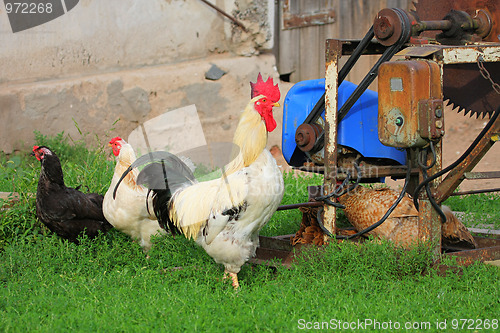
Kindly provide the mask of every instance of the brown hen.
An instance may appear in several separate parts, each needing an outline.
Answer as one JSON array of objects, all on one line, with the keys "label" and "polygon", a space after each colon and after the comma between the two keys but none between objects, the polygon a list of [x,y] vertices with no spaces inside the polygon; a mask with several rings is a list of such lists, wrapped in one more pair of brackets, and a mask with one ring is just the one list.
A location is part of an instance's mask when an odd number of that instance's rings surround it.
[{"label": "brown hen", "polygon": [[[358,230],[362,230],[379,221],[396,200],[400,193],[390,188],[369,189],[359,185],[356,189],[342,196],[338,199],[341,204],[345,206],[344,212],[350,223]],[[418,212],[409,196],[405,195],[399,204],[389,216],[384,223],[371,231],[367,234],[380,238],[388,239],[402,246],[408,246],[420,239],[418,227]],[[448,219],[442,226],[442,240],[443,244],[459,244],[474,248],[478,247],[475,240],[467,229],[454,215],[448,207],[443,206],[443,211]]]}]

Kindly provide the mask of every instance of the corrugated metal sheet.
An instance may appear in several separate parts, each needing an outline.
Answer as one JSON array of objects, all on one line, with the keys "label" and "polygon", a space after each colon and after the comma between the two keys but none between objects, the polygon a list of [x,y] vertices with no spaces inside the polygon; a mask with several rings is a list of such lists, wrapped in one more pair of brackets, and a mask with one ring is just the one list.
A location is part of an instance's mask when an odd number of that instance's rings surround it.
[{"label": "corrugated metal sheet", "polygon": [[[323,78],[325,74],[325,41],[330,38],[353,39],[362,39],[370,27],[377,13],[384,8],[401,8],[407,10],[413,7],[411,0],[354,0],[350,1],[342,0],[280,0],[278,13],[281,24],[278,35],[277,56],[279,74],[290,74],[290,82],[298,82],[303,80]],[[376,61],[377,56],[363,56],[346,79],[357,84],[361,80]],[[298,19],[291,23],[289,18],[300,18],[303,23]],[[376,91],[376,85],[372,84],[372,88]],[[290,23],[298,26],[290,27]]]}]

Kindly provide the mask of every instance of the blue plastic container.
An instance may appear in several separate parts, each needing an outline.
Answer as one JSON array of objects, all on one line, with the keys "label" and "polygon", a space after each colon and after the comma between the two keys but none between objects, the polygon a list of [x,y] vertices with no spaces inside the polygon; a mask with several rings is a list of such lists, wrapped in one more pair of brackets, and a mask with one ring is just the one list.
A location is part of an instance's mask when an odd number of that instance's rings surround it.
[{"label": "blue plastic container", "polygon": [[[370,90],[366,90],[339,124],[338,133],[338,144],[354,149],[367,158],[380,158],[389,159],[401,164],[406,164],[405,152],[392,147],[384,146],[378,138],[378,96],[376,92]],[[287,94],[284,102],[282,148],[285,159],[291,166],[301,166],[305,160],[305,154],[296,147],[295,134],[297,127],[301,125],[325,91],[325,79],[301,81],[292,87]],[[338,88],[338,107],[340,108],[358,86],[350,82],[344,81]]]}]

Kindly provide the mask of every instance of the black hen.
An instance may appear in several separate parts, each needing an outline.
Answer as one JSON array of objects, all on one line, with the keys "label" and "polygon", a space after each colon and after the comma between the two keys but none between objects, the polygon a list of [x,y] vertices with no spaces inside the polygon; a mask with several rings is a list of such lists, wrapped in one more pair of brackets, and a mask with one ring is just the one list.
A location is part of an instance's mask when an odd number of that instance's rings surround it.
[{"label": "black hen", "polygon": [[102,211],[103,196],[98,194],[92,193],[85,194],[73,188],[65,187],[62,169],[59,159],[56,154],[47,147],[43,146],[33,146],[33,154],[41,163],[41,170],[37,189],[36,202],[36,210],[37,218],[51,230],[61,237],[69,240],[78,244],[77,238],[81,233],[85,233],[88,237],[92,238],[97,236],[99,231],[104,233],[111,229],[112,225],[107,222]]}]

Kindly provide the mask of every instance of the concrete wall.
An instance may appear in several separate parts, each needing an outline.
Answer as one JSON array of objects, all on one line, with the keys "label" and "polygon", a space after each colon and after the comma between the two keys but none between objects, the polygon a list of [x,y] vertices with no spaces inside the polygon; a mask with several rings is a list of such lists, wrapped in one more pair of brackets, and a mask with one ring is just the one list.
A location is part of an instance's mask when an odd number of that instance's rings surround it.
[{"label": "concrete wall", "polygon": [[[196,105],[206,137],[208,141],[231,141],[239,115],[250,99],[250,80],[255,81],[258,73],[279,79],[275,69],[275,58],[271,54],[251,57],[235,57],[228,55],[216,55],[208,58],[171,65],[152,66],[130,71],[124,71],[67,79],[45,81],[41,83],[21,84],[2,89],[0,93],[0,104],[2,108],[3,120],[0,124],[0,136],[1,150],[11,152],[33,144],[33,131],[37,130],[44,134],[56,134],[63,130],[74,138],[80,138],[78,127],[83,132],[97,135],[104,142],[115,136],[128,137],[129,133],[141,123],[168,111],[194,104]],[[213,63],[228,73],[219,80],[213,81],[205,79],[205,72],[209,70]],[[277,136],[273,142],[279,144],[280,134],[272,134]],[[93,140],[95,135],[89,135],[88,139]],[[281,119],[281,114],[277,114],[277,120]]]},{"label": "concrete wall", "polygon": [[129,69],[145,66],[171,63],[204,57],[210,54],[229,52],[248,55],[257,53],[256,48],[268,48],[272,47],[268,15],[270,7],[268,0],[225,0],[211,1],[222,9],[239,17],[251,32],[244,33],[230,21],[199,0],[126,0],[114,1],[80,0],[77,6],[59,18],[28,30],[12,33],[5,10],[0,11],[0,27],[2,47],[0,51],[0,83],[22,80],[36,80],[48,78],[58,78],[76,75],[100,73],[104,71]]},{"label": "concrete wall", "polygon": [[[125,0],[117,1],[81,0],[74,8],[59,18],[28,30],[12,33],[5,11],[0,9],[0,109],[3,120],[0,124],[0,150],[8,153],[33,144],[33,131],[37,130],[44,134],[55,134],[64,131],[73,136],[79,136],[75,121],[82,131],[95,134],[104,141],[115,135],[126,137],[139,123],[169,110],[196,103],[209,137],[232,135],[239,113],[249,99],[249,80],[254,80],[258,72],[277,77],[274,57],[270,55],[259,56],[259,52],[273,47],[272,24],[274,0],[215,0],[211,2],[239,19],[248,29],[247,33],[205,4],[196,0]],[[228,73],[217,81],[205,80],[204,75],[213,63]]]}]

